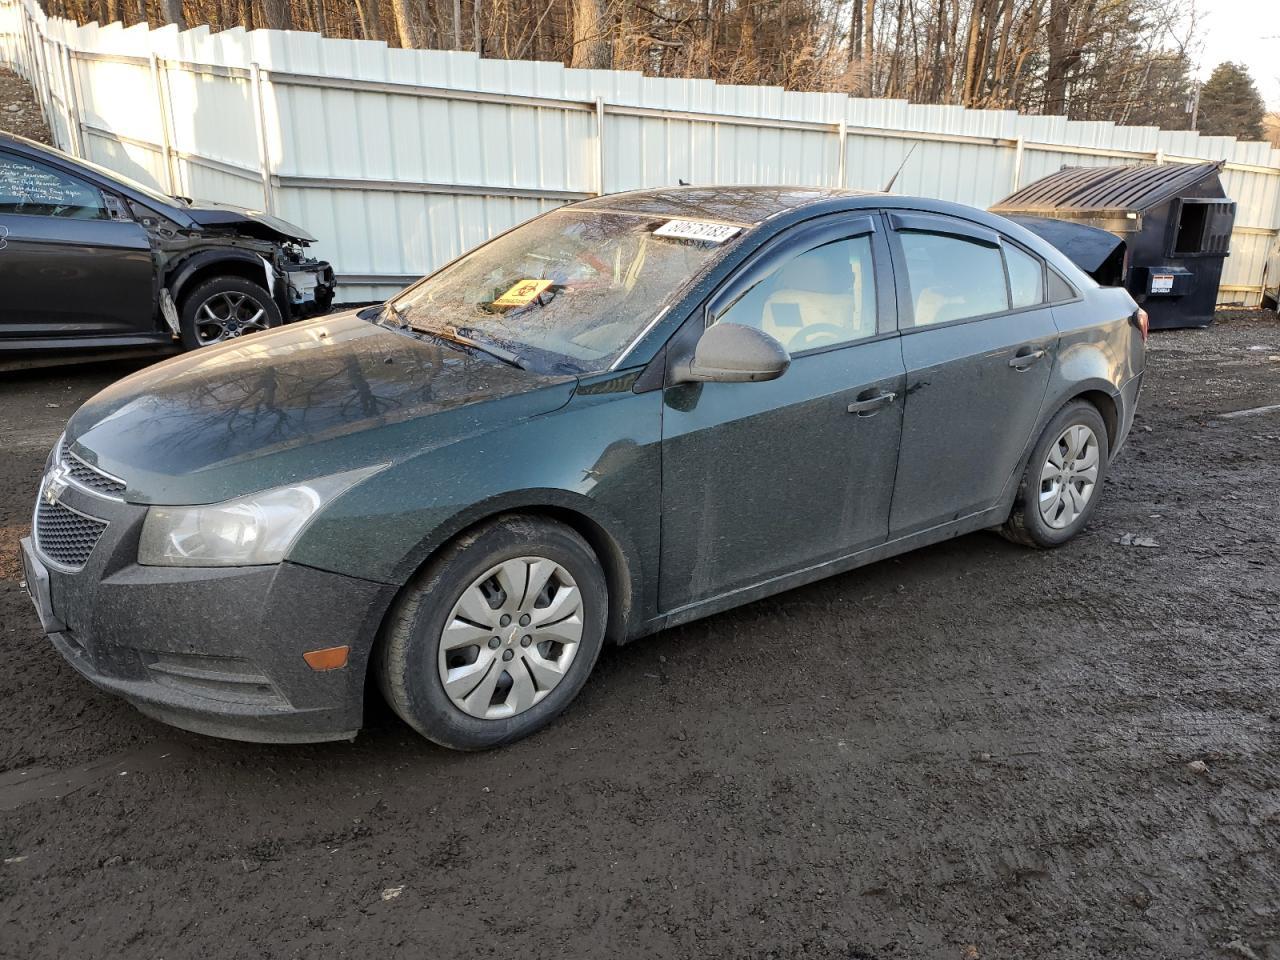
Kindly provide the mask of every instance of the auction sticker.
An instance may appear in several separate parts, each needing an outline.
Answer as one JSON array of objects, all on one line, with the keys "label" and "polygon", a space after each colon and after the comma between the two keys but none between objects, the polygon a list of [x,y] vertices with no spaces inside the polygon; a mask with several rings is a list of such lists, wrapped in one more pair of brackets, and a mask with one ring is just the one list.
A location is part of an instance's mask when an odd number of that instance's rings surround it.
[{"label": "auction sticker", "polygon": [[1174,276],[1169,274],[1153,274],[1151,284],[1151,293],[1169,293],[1173,290]]},{"label": "auction sticker", "polygon": [[669,221],[654,231],[655,236],[677,239],[693,240],[720,244],[734,236],[742,229],[737,226],[677,219]]},{"label": "auction sticker", "polygon": [[516,283],[500,297],[492,302],[494,307],[513,307],[526,305],[552,285],[553,281],[546,279],[525,279]]}]

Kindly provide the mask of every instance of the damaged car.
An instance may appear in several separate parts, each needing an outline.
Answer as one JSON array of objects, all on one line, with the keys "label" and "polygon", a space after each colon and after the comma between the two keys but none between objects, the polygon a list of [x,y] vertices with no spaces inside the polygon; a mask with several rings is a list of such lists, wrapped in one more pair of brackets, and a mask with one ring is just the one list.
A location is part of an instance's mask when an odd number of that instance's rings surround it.
[{"label": "damaged car", "polygon": [[266,213],[229,205],[167,196],[122,175],[15,135],[0,134],[0,303],[0,362],[72,352],[101,356],[148,349],[200,348],[328,311],[334,296],[334,274],[328,263],[304,255],[314,238],[301,228]]},{"label": "damaged car", "polygon": [[1092,520],[1112,461],[1131,430],[1145,364],[1146,318],[1125,289],[1101,287],[1046,240],[1002,217],[942,201],[804,188],[731,187],[653,190],[594,198],[547,212],[464,255],[381,305],[316,319],[158,363],[111,386],[79,407],[49,457],[22,552],[26,582],[51,643],[83,677],[162,721],[207,734],[272,742],[354,738],[363,722],[366,691],[379,691],[409,726],[446,747],[474,750],[510,742],[544,726],[581,691],[603,648],[961,534],[990,528],[1029,548],[1065,545]]}]

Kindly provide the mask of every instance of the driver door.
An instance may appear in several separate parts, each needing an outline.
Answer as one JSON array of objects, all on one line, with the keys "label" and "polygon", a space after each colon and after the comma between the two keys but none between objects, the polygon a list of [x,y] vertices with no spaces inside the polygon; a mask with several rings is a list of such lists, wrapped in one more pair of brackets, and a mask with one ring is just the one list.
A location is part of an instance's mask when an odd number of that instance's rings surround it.
[{"label": "driver door", "polygon": [[905,372],[897,333],[889,256],[878,216],[839,216],[794,228],[747,262],[679,336],[697,337],[706,324],[728,322],[758,327],[778,339],[792,355],[791,367],[778,380],[749,383],[684,383],[664,389],[660,606],[669,612],[872,546],[885,540],[901,429]]}]

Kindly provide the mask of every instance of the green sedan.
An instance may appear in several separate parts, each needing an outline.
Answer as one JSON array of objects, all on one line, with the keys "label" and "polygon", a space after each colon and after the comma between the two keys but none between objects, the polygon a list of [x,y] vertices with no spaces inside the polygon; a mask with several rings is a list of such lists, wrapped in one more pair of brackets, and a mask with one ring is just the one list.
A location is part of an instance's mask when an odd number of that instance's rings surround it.
[{"label": "green sedan", "polygon": [[154,365],[115,384],[80,407],[50,456],[23,551],[26,581],[45,631],[68,662],[90,681],[162,721],[205,734],[272,742],[353,738],[361,728],[367,689],[378,689],[404,721],[435,742],[463,750],[503,745],[547,725],[583,688],[605,642],[618,643],[940,540],[991,527],[1030,547],[1056,547],[1089,523],[1108,469],[1131,426],[1144,367],[1145,316],[1122,288],[1102,288],[1059,251],[1010,220],[940,201],[802,188],[732,187],[655,190],[607,196],[559,208],[501,235],[377,306],[253,335]]}]

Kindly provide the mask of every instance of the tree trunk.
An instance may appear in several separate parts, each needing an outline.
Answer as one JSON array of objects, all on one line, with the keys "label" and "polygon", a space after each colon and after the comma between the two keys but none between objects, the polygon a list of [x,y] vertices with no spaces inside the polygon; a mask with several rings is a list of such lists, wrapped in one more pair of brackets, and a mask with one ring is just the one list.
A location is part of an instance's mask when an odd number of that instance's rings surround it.
[{"label": "tree trunk", "polygon": [[267,28],[272,29],[284,30],[293,29],[293,21],[290,0],[261,0]]},{"label": "tree trunk", "polygon": [[875,77],[874,62],[875,0],[865,0],[865,10],[863,15],[862,32],[862,50],[863,68],[865,76],[862,92],[864,96],[874,96],[875,89],[874,84]]},{"label": "tree trunk", "polygon": [[409,48],[425,48],[428,44],[427,33],[418,0],[390,0],[401,47]]},{"label": "tree trunk", "polygon": [[855,0],[850,6],[850,28],[848,50],[848,59],[850,64],[855,63],[861,54],[863,23],[862,19],[863,11],[861,0]]},{"label": "tree trunk", "polygon": [[472,38],[474,51],[478,56],[483,55],[483,46],[481,28],[481,12],[482,0],[473,0],[472,7]]},{"label": "tree trunk", "polygon": [[369,40],[382,40],[383,36],[379,0],[356,0],[356,9],[360,24],[362,38]]},{"label": "tree trunk", "polygon": [[161,0],[159,11],[164,24],[174,24],[181,30],[187,29],[182,7],[182,0]]},{"label": "tree trunk", "polygon": [[1048,67],[1046,71],[1044,113],[1051,115],[1066,115],[1066,93],[1069,69],[1068,38],[1069,16],[1069,0],[1050,0],[1050,9],[1047,27]]},{"label": "tree trunk", "polygon": [[573,20],[572,24],[573,44],[570,67],[597,69],[610,69],[612,65],[612,51],[605,16],[605,0],[573,0]]}]

